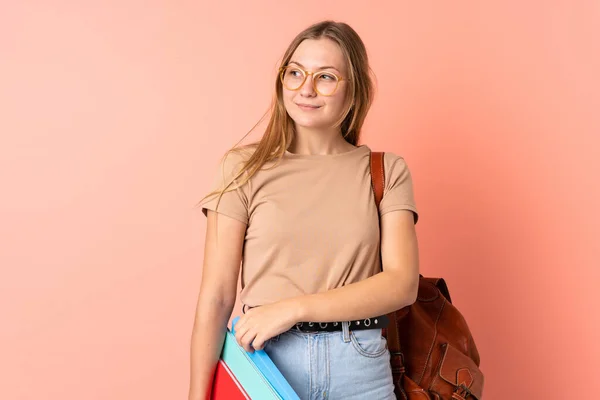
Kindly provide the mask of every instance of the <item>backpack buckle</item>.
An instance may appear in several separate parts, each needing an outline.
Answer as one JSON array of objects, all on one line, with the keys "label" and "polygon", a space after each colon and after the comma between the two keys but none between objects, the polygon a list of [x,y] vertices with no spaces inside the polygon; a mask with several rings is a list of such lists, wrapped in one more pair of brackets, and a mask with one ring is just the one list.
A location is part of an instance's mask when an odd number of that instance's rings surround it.
[{"label": "backpack buckle", "polygon": [[469,399],[472,395],[472,393],[468,387],[464,384],[461,383],[455,390],[452,395],[452,399],[457,400],[465,400]]}]

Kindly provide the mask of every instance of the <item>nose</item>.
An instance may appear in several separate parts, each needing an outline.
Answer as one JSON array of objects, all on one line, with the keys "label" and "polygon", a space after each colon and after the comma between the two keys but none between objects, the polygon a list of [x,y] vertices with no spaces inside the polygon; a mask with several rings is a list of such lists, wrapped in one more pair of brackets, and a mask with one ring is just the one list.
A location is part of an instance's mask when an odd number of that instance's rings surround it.
[{"label": "nose", "polygon": [[306,79],[301,88],[300,87],[300,92],[302,96],[308,97],[312,97],[316,95],[314,88],[313,82],[313,78],[312,74],[308,75],[307,75]]}]

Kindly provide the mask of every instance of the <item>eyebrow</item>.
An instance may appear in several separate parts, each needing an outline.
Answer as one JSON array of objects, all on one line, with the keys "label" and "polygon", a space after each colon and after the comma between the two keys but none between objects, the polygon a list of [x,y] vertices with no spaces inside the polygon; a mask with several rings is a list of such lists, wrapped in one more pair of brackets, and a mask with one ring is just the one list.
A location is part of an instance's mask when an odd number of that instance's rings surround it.
[{"label": "eyebrow", "polygon": [[[333,66],[324,66],[317,68],[318,70],[327,69],[334,69],[338,71],[338,72],[342,72],[339,69]],[[296,61],[289,61],[289,63],[293,63],[296,64],[302,68],[307,68],[300,63]]]}]

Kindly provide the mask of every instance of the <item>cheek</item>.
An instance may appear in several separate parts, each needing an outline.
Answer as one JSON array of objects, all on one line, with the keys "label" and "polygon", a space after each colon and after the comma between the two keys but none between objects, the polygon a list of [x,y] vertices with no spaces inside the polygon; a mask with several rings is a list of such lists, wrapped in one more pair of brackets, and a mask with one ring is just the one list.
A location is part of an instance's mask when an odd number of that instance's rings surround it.
[{"label": "cheek", "polygon": [[293,112],[292,107],[294,106],[293,99],[293,94],[286,90],[284,90],[282,94],[283,102],[286,109],[287,113]]},{"label": "cheek", "polygon": [[328,108],[329,108],[331,113],[338,115],[342,113],[344,111],[345,107],[345,96],[346,95],[342,94],[338,96],[333,96],[329,98],[328,104]]}]

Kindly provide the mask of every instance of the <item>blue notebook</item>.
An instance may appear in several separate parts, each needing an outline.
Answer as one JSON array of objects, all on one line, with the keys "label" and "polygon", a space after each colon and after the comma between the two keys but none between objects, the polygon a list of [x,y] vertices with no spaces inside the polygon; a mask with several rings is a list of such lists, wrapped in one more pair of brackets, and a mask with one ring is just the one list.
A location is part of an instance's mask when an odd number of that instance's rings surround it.
[{"label": "blue notebook", "polygon": [[[246,352],[236,341],[235,344],[244,355],[256,368],[266,380],[271,387],[282,400],[300,400],[298,396],[264,350],[257,350],[252,353]],[[237,316],[232,322],[232,328],[230,334],[235,341],[234,334],[235,336],[235,325],[239,319]]]}]

